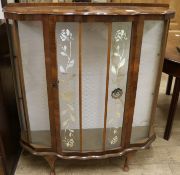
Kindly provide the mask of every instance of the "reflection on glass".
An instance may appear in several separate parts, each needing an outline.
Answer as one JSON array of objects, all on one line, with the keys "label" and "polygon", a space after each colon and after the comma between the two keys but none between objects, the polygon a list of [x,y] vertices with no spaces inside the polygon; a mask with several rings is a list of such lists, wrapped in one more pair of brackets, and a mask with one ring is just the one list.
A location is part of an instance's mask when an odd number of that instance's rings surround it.
[{"label": "reflection on glass", "polygon": [[137,89],[136,96],[134,115],[132,132],[131,135],[131,143],[143,142],[148,138],[149,130],[149,126],[151,115],[152,104],[154,96],[156,79],[159,66],[160,54],[161,45],[164,22],[162,21],[154,21],[148,20],[150,21],[145,21],[144,26],[142,45],[139,72]]},{"label": "reflection on glass", "polygon": [[111,56],[110,63],[109,82],[109,86],[108,95],[109,93],[108,102],[107,123],[106,149],[107,148],[108,149],[120,147],[121,139],[121,133],[123,118],[126,89],[127,76],[129,57],[130,46],[131,34],[131,22],[115,22],[113,23],[112,24],[112,39]]},{"label": "reflection on glass", "polygon": [[39,147],[39,146],[44,147],[51,147],[50,127],[49,118],[48,100],[47,91],[46,75],[45,66],[44,47],[42,23],[38,21],[35,22],[29,21],[27,22],[18,22],[20,42],[21,54],[25,88],[27,104],[28,116],[29,117],[30,133],[31,142],[34,146]]}]

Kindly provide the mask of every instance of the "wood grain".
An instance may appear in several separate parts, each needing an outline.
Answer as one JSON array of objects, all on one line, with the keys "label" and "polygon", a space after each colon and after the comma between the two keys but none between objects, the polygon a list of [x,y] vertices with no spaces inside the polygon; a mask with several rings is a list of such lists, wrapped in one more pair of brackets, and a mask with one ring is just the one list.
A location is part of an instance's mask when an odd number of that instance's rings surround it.
[{"label": "wood grain", "polygon": [[111,50],[111,44],[112,40],[111,42],[112,30],[112,23],[109,23],[108,26],[108,42],[107,57],[107,61],[106,76],[106,87],[105,102],[104,120],[103,138],[103,151],[105,151],[106,147],[106,133],[107,117],[108,101],[108,97],[109,93],[108,95],[109,85],[109,74],[110,66]]},{"label": "wood grain", "polygon": [[[33,3],[24,4],[19,3],[21,4],[11,4],[6,6],[3,10],[6,18],[15,19],[27,20],[38,19],[42,19],[43,14],[44,15],[55,15],[68,17],[69,20],[74,21],[76,18],[76,21],[88,20],[92,21],[94,20],[99,21],[97,20],[102,20],[101,18],[108,20],[110,22],[112,22],[112,17],[128,16],[141,15],[147,16],[152,15],[157,16],[162,15],[166,17],[164,18],[170,18],[174,16],[174,12],[170,10],[169,10],[167,5],[159,4],[134,4],[106,3]],[[131,8],[132,9],[128,10],[130,6]]]},{"label": "wood grain", "polygon": [[49,110],[50,124],[51,132],[52,146],[53,150],[60,151],[61,153],[61,146],[60,127],[60,122],[59,103],[59,98],[58,79],[58,75],[57,70],[58,72],[57,64],[56,51],[55,32],[55,21],[53,17],[45,16],[44,15],[43,21],[43,25],[44,45],[45,56],[46,74],[47,83],[48,99]]},{"label": "wood grain", "polygon": [[132,26],[131,43],[130,50],[129,63],[127,85],[126,95],[125,100],[125,104],[124,115],[122,133],[122,146],[126,148],[127,147],[129,146],[131,137],[132,126],[134,111],[135,102],[137,85],[138,79],[139,66],[141,50],[142,40],[144,24],[144,19],[141,17],[140,17],[135,21],[133,21]]}]

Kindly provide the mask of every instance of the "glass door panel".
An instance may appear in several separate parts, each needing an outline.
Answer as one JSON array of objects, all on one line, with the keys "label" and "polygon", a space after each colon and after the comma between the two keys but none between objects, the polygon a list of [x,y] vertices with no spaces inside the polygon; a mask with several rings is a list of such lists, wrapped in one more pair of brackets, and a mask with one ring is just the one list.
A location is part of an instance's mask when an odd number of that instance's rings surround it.
[{"label": "glass door panel", "polygon": [[58,22],[56,25],[56,39],[57,51],[58,73],[59,84],[60,116],[61,138],[62,147],[63,151],[79,151],[80,139],[79,134],[80,130],[79,123],[79,60],[79,23],[74,23]]},{"label": "glass door panel", "polygon": [[121,133],[123,120],[124,108],[126,90],[127,76],[128,71],[129,55],[130,48],[131,34],[131,22],[113,22],[112,25],[111,53],[110,64],[109,78],[108,101],[107,123],[106,147],[107,149],[111,149],[115,148],[120,147],[121,141]]},{"label": "glass door panel", "polygon": [[103,137],[104,119],[105,101],[106,79],[107,56],[108,38],[108,26],[104,23],[84,23],[82,26],[82,115],[83,121],[82,119],[83,137],[83,151],[95,151],[99,150],[102,151],[103,147]]}]

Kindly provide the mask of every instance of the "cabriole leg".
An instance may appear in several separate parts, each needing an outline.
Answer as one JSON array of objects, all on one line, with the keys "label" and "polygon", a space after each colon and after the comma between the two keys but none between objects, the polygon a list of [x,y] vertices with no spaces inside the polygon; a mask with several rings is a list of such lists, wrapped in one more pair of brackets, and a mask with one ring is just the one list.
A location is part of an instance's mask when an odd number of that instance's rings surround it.
[{"label": "cabriole leg", "polygon": [[128,172],[129,170],[129,157],[128,153],[125,157],[124,168],[123,166],[123,171]]},{"label": "cabriole leg", "polygon": [[57,157],[55,156],[44,156],[45,159],[48,163],[51,169],[50,175],[55,175],[55,164]]}]

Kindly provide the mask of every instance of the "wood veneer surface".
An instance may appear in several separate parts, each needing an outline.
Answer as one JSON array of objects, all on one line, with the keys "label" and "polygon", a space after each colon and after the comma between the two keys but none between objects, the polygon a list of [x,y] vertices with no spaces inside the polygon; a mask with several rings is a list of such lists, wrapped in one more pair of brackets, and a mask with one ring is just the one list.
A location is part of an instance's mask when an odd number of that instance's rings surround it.
[{"label": "wood veneer surface", "polygon": [[141,14],[146,15],[150,14],[154,15],[159,14],[173,14],[173,11],[168,9],[168,5],[164,5],[156,4],[157,5],[149,4],[150,5],[144,4],[134,4],[104,3],[98,4],[82,3],[57,3],[59,4],[53,3],[46,3],[42,4],[38,3],[30,3],[26,4],[20,3],[22,4],[10,4],[5,7],[4,10],[5,13],[24,14],[49,14],[70,15],[139,15]]}]

